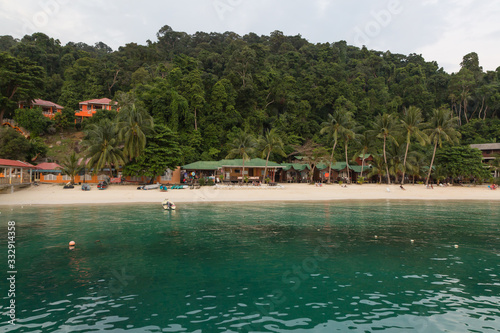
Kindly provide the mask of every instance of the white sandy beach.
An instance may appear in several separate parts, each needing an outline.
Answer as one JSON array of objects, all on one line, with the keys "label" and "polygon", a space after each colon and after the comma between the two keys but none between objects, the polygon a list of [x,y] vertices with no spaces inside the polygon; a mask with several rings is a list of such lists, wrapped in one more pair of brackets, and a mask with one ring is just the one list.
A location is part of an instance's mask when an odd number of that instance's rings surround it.
[{"label": "white sandy beach", "polygon": [[41,184],[42,185],[18,190],[13,193],[0,193],[0,205],[63,205],[86,204],[119,204],[142,203],[159,203],[168,198],[176,203],[217,202],[247,202],[270,201],[321,201],[344,200],[457,200],[500,201],[500,190],[491,190],[485,185],[480,186],[462,187],[453,186],[443,187],[434,186],[434,189],[426,189],[424,185],[405,185],[405,190],[400,189],[398,185],[377,185],[373,184],[351,185],[343,188],[336,184],[319,187],[305,184],[285,184],[281,187],[255,187],[249,186],[224,188],[206,187],[195,189],[170,190],[162,193],[158,190],[137,190],[137,186],[129,185],[111,185],[107,190],[98,190],[96,185],[92,185],[91,191],[81,191],[80,186],[76,186],[72,189],[63,189],[61,185]]}]

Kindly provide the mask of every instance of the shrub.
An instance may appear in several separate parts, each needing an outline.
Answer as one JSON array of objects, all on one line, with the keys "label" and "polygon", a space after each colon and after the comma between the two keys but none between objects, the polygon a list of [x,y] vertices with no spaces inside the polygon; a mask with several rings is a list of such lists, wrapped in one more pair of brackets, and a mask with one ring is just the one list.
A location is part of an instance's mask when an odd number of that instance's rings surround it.
[{"label": "shrub", "polygon": [[205,186],[206,182],[204,178],[200,178],[199,181],[200,186]]}]

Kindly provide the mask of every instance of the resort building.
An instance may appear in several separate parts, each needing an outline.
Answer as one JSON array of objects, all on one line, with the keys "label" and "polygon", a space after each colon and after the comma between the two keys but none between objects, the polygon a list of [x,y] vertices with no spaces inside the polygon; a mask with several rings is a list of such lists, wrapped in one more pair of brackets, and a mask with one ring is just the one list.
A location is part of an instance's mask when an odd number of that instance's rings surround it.
[{"label": "resort building", "polygon": [[84,101],[79,103],[79,110],[75,110],[75,115],[81,122],[83,119],[92,117],[98,110],[113,110],[115,107],[117,112],[120,108],[116,108],[117,103],[108,98],[104,98],[100,99],[95,99]]},{"label": "resort building", "polygon": [[33,171],[36,167],[26,162],[16,160],[0,159],[0,189],[13,185],[17,185],[30,184],[32,179]]},{"label": "resort building", "polygon": [[487,161],[495,159],[495,155],[500,155],[500,143],[488,143],[484,144],[471,144],[469,147],[479,149],[482,153],[484,162],[485,161]]},{"label": "resort building", "polygon": [[30,102],[32,103],[20,102],[18,106],[20,110],[21,109],[28,108],[32,109],[34,107],[40,107],[42,110],[42,114],[46,117],[53,119],[56,113],[61,113],[64,107],[50,101],[46,101],[41,99],[36,99],[32,101]]},{"label": "resort building", "polygon": [[[484,163],[488,163],[492,161],[496,158],[500,158],[500,143],[487,143],[485,144],[471,144],[470,147],[473,148],[478,149],[482,152],[483,160]],[[499,176],[499,172],[495,169],[492,173],[492,176],[496,178],[497,177]]]},{"label": "resort building", "polygon": [[184,171],[182,180],[187,182],[201,178],[206,178],[215,180],[221,176],[223,181],[228,182],[237,182],[246,180],[249,182],[257,181],[264,182],[268,177],[271,182],[277,180],[279,171],[284,167],[277,163],[270,161],[267,162],[267,173],[265,176],[264,174],[266,167],[266,160],[258,158],[247,160],[243,164],[243,160],[239,159],[214,161],[198,161],[181,167]]}]

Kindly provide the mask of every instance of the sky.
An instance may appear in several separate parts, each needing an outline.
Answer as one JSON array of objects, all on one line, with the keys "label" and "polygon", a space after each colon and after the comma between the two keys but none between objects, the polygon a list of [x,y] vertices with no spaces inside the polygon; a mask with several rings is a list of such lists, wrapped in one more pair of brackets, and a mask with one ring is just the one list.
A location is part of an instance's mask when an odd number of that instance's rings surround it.
[{"label": "sky", "polygon": [[92,45],[101,41],[114,49],[132,42],[145,45],[147,40],[156,41],[156,33],[166,24],[174,30],[193,34],[198,31],[217,32],[233,31],[242,36],[251,32],[261,35],[268,35],[277,29],[287,35],[300,35],[312,43],[330,43],[345,40],[348,44],[380,51],[405,54],[420,54],[428,61],[435,61],[449,73],[459,71],[463,56],[471,52],[477,52],[483,70],[495,70],[500,64],[500,1],[492,0],[317,0],[144,0],[0,0],[0,35],[10,35],[17,38],[36,32],[42,32],[55,39],[59,39],[63,45],[69,42],[82,42]]}]

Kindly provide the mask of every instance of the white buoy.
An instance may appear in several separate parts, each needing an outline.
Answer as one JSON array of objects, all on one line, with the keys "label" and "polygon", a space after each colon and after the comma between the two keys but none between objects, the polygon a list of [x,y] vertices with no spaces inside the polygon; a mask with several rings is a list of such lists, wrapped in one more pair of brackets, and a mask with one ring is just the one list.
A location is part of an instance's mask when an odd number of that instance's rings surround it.
[{"label": "white buoy", "polygon": [[454,248],[458,248],[459,247],[456,243],[454,246]]},{"label": "white buoy", "polygon": [[378,239],[378,236],[376,235],[373,237],[376,239]]},{"label": "white buoy", "polygon": [[414,243],[414,241],[415,240],[411,239],[411,243]]}]

